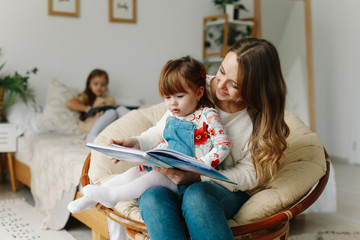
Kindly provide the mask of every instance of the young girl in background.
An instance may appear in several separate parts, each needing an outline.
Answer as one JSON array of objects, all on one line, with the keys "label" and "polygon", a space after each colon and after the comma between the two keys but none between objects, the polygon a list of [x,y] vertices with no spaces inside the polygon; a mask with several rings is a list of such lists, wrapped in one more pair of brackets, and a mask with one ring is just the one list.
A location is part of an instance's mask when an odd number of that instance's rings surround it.
[{"label": "young girl in background", "polygon": [[[145,151],[155,147],[160,148],[169,148],[183,153],[196,158],[209,166],[216,167],[229,153],[230,142],[227,137],[218,115],[207,95],[205,91],[206,79],[205,69],[202,63],[188,56],[182,58],[168,61],[162,70],[159,83],[159,92],[164,101],[168,111],[157,124],[137,137],[124,140],[113,141],[111,142],[128,147],[140,149]],[[187,187],[186,185],[175,185],[168,177],[157,171],[134,167],[124,173],[114,177],[101,186],[89,185],[84,188],[84,197],[74,201],[68,205],[68,209],[73,213],[81,211],[87,208],[93,208],[99,202],[107,207],[113,207],[120,201],[138,198],[149,188],[155,186],[163,186],[172,190],[181,195]]]},{"label": "young girl in background", "polygon": [[115,99],[111,96],[106,94],[108,89],[109,79],[107,72],[100,69],[93,69],[88,76],[85,89],[79,96],[69,100],[66,105],[70,109],[81,113],[80,117],[79,128],[80,132],[87,134],[87,142],[92,142],[95,137],[107,126],[113,121],[127,113],[129,110],[122,106],[116,108]]}]

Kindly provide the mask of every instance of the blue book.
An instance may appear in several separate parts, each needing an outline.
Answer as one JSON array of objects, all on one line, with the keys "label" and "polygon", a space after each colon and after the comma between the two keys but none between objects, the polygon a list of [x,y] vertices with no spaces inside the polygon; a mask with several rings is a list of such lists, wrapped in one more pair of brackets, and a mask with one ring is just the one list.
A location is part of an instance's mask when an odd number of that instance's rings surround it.
[{"label": "blue book", "polygon": [[89,143],[85,145],[90,148],[100,152],[106,155],[119,160],[141,165],[148,166],[154,166],[170,168],[174,167],[178,169],[195,173],[234,184],[236,184],[223,175],[218,171],[212,167],[207,165],[199,160],[174,150],[168,149],[152,149],[148,151],[142,151],[138,149],[130,148],[114,144],[110,145],[104,145]]}]

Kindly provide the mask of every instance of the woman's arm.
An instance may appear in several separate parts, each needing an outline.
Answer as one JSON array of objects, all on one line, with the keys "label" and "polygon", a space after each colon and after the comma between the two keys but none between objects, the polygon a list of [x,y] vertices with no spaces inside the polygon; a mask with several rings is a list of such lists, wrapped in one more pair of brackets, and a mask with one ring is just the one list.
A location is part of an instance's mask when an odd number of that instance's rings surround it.
[{"label": "woman's arm", "polygon": [[231,184],[221,181],[213,180],[215,181],[219,184],[225,187],[231,191],[237,191],[239,190],[244,191],[248,191],[253,189],[257,186],[259,182],[257,177],[256,174],[254,166],[251,160],[246,157],[244,159],[240,160],[238,160],[235,166],[221,170],[220,171],[221,175],[222,174],[232,181],[237,183],[237,185]]},{"label": "woman's arm", "polygon": [[202,180],[211,180],[223,186],[231,191],[236,191],[240,190],[245,191],[252,189],[258,185],[258,179],[256,175],[255,168],[252,162],[251,155],[248,149],[248,143],[253,129],[251,120],[246,109],[235,114],[227,115],[229,114],[222,114],[222,111],[219,112],[222,122],[225,126],[226,133],[231,142],[231,149],[230,153],[223,162],[219,165],[220,169],[220,172],[232,181],[237,183],[237,185],[215,180],[202,176]]}]

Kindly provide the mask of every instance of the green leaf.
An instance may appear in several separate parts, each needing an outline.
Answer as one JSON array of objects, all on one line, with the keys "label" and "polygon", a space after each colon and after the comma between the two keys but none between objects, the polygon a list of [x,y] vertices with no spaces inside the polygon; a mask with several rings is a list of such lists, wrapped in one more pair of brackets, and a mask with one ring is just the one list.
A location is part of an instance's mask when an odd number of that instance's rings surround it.
[{"label": "green leaf", "polygon": [[30,101],[35,102],[35,94],[33,89],[29,86],[28,81],[30,74],[36,74],[38,70],[37,68],[33,68],[31,71],[27,71],[25,75],[22,75],[17,72],[5,76],[0,78],[0,88],[5,88],[5,96],[4,100],[3,113],[6,113],[13,104],[15,104],[18,99],[26,103]]}]

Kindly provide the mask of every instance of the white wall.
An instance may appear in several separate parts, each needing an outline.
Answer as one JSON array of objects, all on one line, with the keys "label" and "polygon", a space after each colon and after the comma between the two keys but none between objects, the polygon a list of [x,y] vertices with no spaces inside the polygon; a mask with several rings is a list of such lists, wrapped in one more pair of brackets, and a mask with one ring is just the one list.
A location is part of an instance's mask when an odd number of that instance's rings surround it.
[{"label": "white wall", "polygon": [[[316,112],[317,122],[317,130],[324,144],[331,155],[340,158],[354,162],[360,163],[360,130],[359,126],[360,120],[360,109],[359,105],[360,101],[359,93],[360,87],[360,49],[359,45],[360,39],[360,31],[358,24],[360,21],[360,1],[356,0],[348,0],[344,1],[336,0],[312,0],[313,33],[314,53]],[[353,147],[355,144],[357,147],[354,152]]]},{"label": "white wall", "polygon": [[308,97],[306,61],[306,50],[304,2],[300,1],[268,0],[263,0],[261,3],[262,25],[262,37],[273,43],[279,52],[283,75],[287,85],[287,91],[288,89],[286,108],[298,116],[308,125],[310,124],[309,110],[307,101]]},{"label": "white wall", "polygon": [[201,60],[202,54],[202,33],[203,17],[216,14],[220,11],[213,5],[212,0],[137,0],[137,24],[113,23],[108,22],[108,1],[102,0],[92,0],[80,1],[80,17],[76,18],[53,16],[47,14],[48,1],[30,0],[0,0],[0,47],[3,51],[0,63],[6,61],[4,72],[12,72],[16,70],[22,73],[34,67],[39,69],[38,74],[29,80],[36,90],[38,104],[43,104],[46,98],[46,88],[51,78],[56,78],[70,86],[83,90],[88,73],[94,68],[102,68],[108,71],[110,78],[110,93],[115,96],[126,99],[135,98],[142,98],[146,104],[152,104],[160,101],[157,88],[158,77],[162,67],[167,60],[189,54]]},{"label": "white wall", "polygon": [[[47,1],[29,0],[0,0],[0,45],[4,53],[0,62],[6,61],[5,71],[12,72],[16,70],[23,72],[35,66],[39,68],[39,73],[30,81],[36,90],[38,103],[43,104],[45,100],[46,88],[51,78],[55,77],[67,84],[82,90],[88,73],[95,67],[100,67],[109,71],[111,93],[122,98],[130,98],[134,96],[143,98],[147,105],[160,101],[157,90],[157,82],[159,73],[166,60],[188,54],[200,59],[202,48],[202,17],[219,13],[210,0],[137,0],[137,24],[112,23],[108,22],[108,2],[103,0],[91,0],[81,1],[80,18],[47,16]],[[360,163],[360,126],[359,90],[360,62],[360,31],[357,25],[360,21],[360,0],[312,0],[312,9],[315,87],[317,130],[330,155]]]}]

